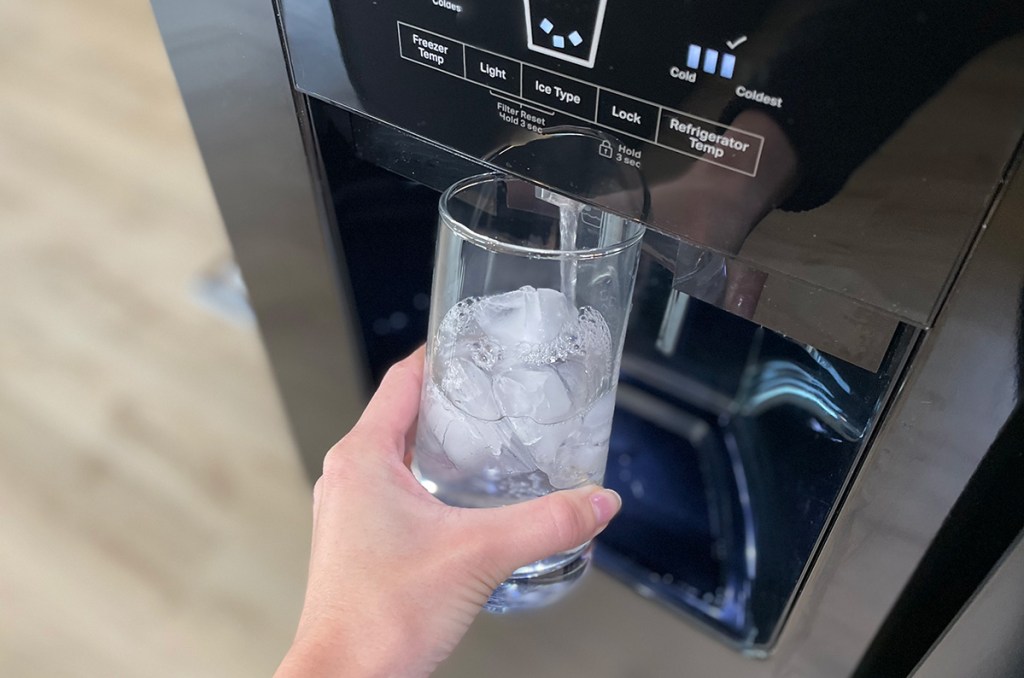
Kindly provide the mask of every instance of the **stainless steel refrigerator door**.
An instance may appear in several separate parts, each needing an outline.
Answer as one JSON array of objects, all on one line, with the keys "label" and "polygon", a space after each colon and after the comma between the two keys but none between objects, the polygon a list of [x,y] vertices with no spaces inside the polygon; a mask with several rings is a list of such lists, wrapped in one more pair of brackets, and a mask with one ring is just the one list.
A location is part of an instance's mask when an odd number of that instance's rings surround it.
[{"label": "stainless steel refrigerator door", "polygon": [[[1024,177],[1018,172],[1005,188],[1003,199],[982,233],[933,328],[925,336],[905,380],[820,551],[772,654],[754,660],[597,573],[570,603],[520,619],[482,618],[438,676],[590,675],[595,676],[843,676],[851,673],[952,505],[1015,404],[1020,292],[1024,283],[1024,240],[1018,227],[1024,217]],[[336,278],[323,228],[328,215],[305,154],[302,105],[295,109],[286,77],[276,15],[268,0],[152,0],[275,368],[278,382],[307,459],[316,460],[358,412],[362,396],[361,371],[345,304],[344,277]]]}]

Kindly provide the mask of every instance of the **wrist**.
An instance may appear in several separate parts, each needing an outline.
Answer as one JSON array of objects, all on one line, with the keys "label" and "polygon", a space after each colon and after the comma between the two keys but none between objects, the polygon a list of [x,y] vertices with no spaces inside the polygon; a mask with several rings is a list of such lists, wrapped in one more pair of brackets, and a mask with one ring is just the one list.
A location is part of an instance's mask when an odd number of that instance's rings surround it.
[{"label": "wrist", "polygon": [[340,635],[309,634],[296,638],[273,678],[391,678],[403,674],[394,657],[380,651],[370,643],[351,643]]},{"label": "wrist", "polygon": [[[436,659],[429,650],[419,650],[423,632],[411,627],[401,618],[390,615],[373,615],[345,614],[336,611],[325,614],[304,614],[293,643],[274,678],[416,678],[428,676],[436,665]],[[391,607],[367,604],[359,609],[387,609]]]}]

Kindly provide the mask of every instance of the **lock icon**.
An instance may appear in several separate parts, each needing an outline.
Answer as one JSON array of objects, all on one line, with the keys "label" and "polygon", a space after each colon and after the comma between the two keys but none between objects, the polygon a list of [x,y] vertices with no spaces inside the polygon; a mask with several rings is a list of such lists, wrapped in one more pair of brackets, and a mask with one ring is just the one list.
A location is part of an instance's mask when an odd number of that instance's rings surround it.
[{"label": "lock icon", "polygon": [[613,148],[611,143],[607,140],[603,140],[599,146],[599,156],[606,158],[613,158]]}]

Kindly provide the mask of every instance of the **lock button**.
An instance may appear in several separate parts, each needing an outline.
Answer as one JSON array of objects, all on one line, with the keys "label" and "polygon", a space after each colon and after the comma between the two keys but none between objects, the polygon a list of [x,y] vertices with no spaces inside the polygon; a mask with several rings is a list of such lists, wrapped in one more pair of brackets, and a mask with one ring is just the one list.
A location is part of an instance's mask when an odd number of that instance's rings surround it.
[{"label": "lock button", "polygon": [[648,141],[655,141],[659,111],[657,106],[623,95],[601,89],[597,109],[597,122],[602,125]]}]

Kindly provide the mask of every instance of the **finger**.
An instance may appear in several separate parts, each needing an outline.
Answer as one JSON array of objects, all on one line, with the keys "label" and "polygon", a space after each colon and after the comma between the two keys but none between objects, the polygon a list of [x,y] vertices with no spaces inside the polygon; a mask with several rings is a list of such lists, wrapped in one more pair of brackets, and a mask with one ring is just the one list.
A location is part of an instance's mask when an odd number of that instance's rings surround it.
[{"label": "finger", "polygon": [[484,545],[490,560],[509,571],[557,553],[578,547],[596,536],[621,508],[621,498],[612,490],[591,486],[572,490],[559,491],[537,499],[501,508],[472,511],[474,521],[478,522],[477,528],[482,530],[480,537],[487,540]]},{"label": "finger", "polygon": [[411,470],[413,460],[415,456],[415,430],[410,430],[406,437],[406,445],[403,460],[403,465]]},{"label": "finger", "polygon": [[318,520],[319,514],[320,501],[322,494],[323,477],[321,476],[315,483],[313,487],[313,503],[312,507],[313,511],[313,527],[315,531]]},{"label": "finger", "polygon": [[357,428],[379,438],[381,442],[391,442],[392,446],[380,445],[404,457],[405,449],[405,441],[413,429],[418,415],[426,349],[422,346],[412,354],[389,369],[380,386],[361,416],[357,424]]},{"label": "finger", "polygon": [[321,475],[315,483],[313,487],[312,498],[313,496],[312,509],[311,551],[311,559],[312,554],[315,549],[318,522],[319,518],[320,501],[322,494],[322,489],[323,479]]}]

